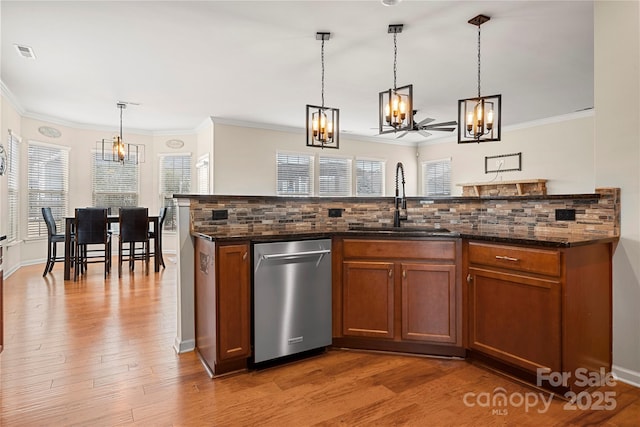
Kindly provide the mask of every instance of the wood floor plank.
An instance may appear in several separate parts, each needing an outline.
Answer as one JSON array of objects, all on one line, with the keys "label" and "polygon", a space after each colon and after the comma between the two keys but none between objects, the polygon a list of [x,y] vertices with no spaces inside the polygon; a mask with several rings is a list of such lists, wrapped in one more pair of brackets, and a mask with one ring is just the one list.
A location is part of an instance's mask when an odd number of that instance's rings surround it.
[{"label": "wood floor plank", "polygon": [[324,354],[284,365],[210,380],[194,352],[177,355],[173,349],[176,323],[176,267],[165,259],[167,268],[158,273],[143,274],[140,269],[119,279],[113,274],[105,280],[101,269],[90,266],[89,274],[77,282],[63,282],[61,266],[56,266],[52,274],[41,277],[42,265],[23,267],[6,280],[4,288],[5,328],[5,346],[0,358],[0,426],[200,426],[205,425],[246,426],[352,426],[423,425],[489,426],[496,425],[541,426],[640,426],[640,389],[622,383],[602,389],[615,393],[617,407],[612,411],[565,410],[566,401],[554,399],[546,410],[510,405],[501,413],[464,397],[503,390],[509,395],[532,393],[536,390],[466,361],[333,349]]}]

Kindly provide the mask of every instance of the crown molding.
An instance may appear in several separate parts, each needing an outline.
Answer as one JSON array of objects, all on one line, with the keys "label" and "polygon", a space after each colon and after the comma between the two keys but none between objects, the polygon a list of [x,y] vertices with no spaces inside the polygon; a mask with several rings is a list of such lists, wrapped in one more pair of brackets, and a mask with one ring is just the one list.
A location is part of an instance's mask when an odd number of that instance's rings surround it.
[{"label": "crown molding", "polygon": [[16,111],[22,116],[25,114],[25,110],[19,102],[15,96],[2,80],[0,80],[0,89],[2,94],[9,102]]},{"label": "crown molding", "polygon": [[[545,118],[506,126],[502,129],[506,132],[520,130],[568,121],[591,117],[595,116],[595,110],[592,108],[587,109],[565,114]],[[448,136],[426,140],[420,143],[419,147],[435,144],[454,142],[458,139],[454,136]]]},{"label": "crown molding", "polygon": [[[305,129],[301,127],[297,127],[264,123],[225,118],[212,116],[211,119],[214,124],[219,124],[240,127],[259,129],[283,132],[299,134],[305,134]],[[405,146],[417,146],[417,142],[401,141],[372,136],[361,135],[350,133],[340,132],[340,139],[356,140],[360,141]]]}]

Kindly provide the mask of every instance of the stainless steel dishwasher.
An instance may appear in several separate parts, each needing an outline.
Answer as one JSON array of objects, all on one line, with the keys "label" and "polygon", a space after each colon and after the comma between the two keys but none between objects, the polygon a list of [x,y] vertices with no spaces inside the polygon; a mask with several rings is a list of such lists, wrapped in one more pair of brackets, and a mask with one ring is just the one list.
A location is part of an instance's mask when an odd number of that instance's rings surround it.
[{"label": "stainless steel dishwasher", "polygon": [[254,345],[254,364],[330,345],[332,341],[331,315],[331,239],[326,239],[253,244],[254,273],[253,331]]}]

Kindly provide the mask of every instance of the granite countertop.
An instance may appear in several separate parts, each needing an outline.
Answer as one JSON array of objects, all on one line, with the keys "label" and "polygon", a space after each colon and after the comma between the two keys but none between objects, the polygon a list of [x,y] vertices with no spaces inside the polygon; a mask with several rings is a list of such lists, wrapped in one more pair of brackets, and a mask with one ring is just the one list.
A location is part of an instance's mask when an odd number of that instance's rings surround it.
[{"label": "granite countertop", "polygon": [[219,242],[228,242],[239,241],[266,242],[292,240],[304,240],[324,238],[330,238],[334,236],[385,239],[399,238],[406,239],[425,239],[460,238],[500,243],[561,248],[600,243],[616,242],[619,237],[602,234],[535,234],[498,230],[491,228],[468,230],[453,230],[425,227],[402,227],[398,228],[386,227],[359,227],[350,230],[338,229],[308,230],[275,230],[255,232],[227,230],[215,233],[205,233],[193,232],[192,236]]}]

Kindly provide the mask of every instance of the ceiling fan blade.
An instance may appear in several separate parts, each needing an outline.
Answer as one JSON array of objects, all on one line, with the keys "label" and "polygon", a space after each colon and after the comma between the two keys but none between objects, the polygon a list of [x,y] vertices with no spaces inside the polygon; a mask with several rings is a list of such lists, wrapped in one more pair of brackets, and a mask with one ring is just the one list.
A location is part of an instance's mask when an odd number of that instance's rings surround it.
[{"label": "ceiling fan blade", "polygon": [[436,127],[449,126],[453,126],[457,125],[457,121],[446,121],[448,122],[433,123],[428,125],[427,127]]},{"label": "ceiling fan blade", "polygon": [[426,118],[422,120],[419,122],[415,125],[419,127],[425,125],[434,121],[436,119],[432,118]]},{"label": "ceiling fan blade", "polygon": [[442,127],[444,128],[438,127],[426,127],[423,129],[428,130],[435,131],[450,132],[455,130],[457,128],[453,127]]},{"label": "ceiling fan blade", "polygon": [[426,138],[432,135],[432,134],[423,130],[418,130],[418,133]]},{"label": "ceiling fan blade", "polygon": [[401,138],[408,134],[409,131],[405,131],[403,132],[396,137],[397,139],[400,138]]}]

